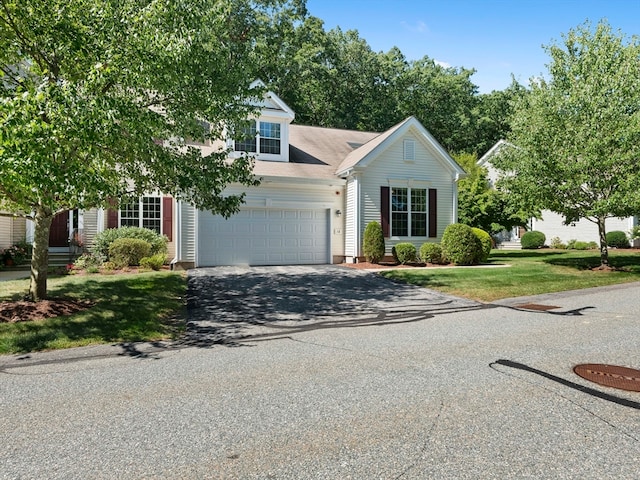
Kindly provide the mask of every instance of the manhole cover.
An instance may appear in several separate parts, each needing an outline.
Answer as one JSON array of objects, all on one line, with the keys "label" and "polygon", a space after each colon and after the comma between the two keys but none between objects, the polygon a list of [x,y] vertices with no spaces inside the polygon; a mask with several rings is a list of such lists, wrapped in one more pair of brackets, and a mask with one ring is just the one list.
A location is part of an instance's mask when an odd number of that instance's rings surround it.
[{"label": "manhole cover", "polygon": [[536,304],[530,303],[525,304],[515,305],[516,308],[531,310],[546,311],[555,309],[560,308],[560,307],[548,305]]},{"label": "manhole cover", "polygon": [[574,372],[581,377],[587,380],[606,386],[629,391],[640,392],[640,370],[618,366],[599,364],[582,364],[574,367]]}]

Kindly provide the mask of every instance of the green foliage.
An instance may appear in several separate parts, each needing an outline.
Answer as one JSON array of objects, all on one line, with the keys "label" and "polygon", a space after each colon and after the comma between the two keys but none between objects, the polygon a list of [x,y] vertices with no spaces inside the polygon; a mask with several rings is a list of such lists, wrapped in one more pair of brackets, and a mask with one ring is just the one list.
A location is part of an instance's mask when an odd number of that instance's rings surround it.
[{"label": "green foliage", "polygon": [[567,245],[564,244],[560,238],[556,236],[551,239],[549,246],[554,249],[568,249]]},{"label": "green foliage", "polygon": [[147,268],[152,270],[157,271],[161,269],[167,257],[163,254],[158,254],[147,257],[141,258],[140,263],[140,267]]},{"label": "green foliage", "polygon": [[383,233],[381,225],[378,222],[374,221],[367,224],[364,232],[363,243],[363,252],[368,262],[377,263],[384,257],[385,251],[385,246]]},{"label": "green foliage", "polygon": [[[602,21],[594,28],[588,23],[569,31],[563,38],[563,44],[551,44],[546,49],[550,56],[548,80],[537,78],[531,82],[529,93],[515,103],[511,134],[507,137],[513,147],[501,151],[491,162],[503,172],[517,172],[517,175],[506,175],[503,184],[524,205],[532,205],[564,215],[566,223],[586,218],[598,225],[601,239],[605,237],[605,218],[631,216],[640,211],[640,134],[639,110],[640,100],[640,37],[626,38],[622,33],[614,33],[606,21]],[[607,244],[601,246],[601,265],[608,265]]]},{"label": "green foliage", "polygon": [[79,269],[88,269],[91,267],[99,267],[103,264],[105,257],[99,254],[89,253],[84,253],[74,261],[74,268]]},{"label": "green foliage", "polygon": [[0,260],[6,265],[19,265],[24,263],[30,253],[31,249],[30,245],[25,242],[20,242],[10,246],[4,250],[0,250]]},{"label": "green foliage", "polygon": [[629,248],[629,241],[627,236],[625,232],[621,231],[611,231],[606,234],[606,242],[608,246],[616,248]]},{"label": "green foliage", "polygon": [[493,244],[491,236],[485,231],[479,228],[473,227],[472,231],[476,236],[480,242],[482,246],[482,248],[480,252],[480,256],[476,259],[474,263],[478,263],[486,261],[489,257]]},{"label": "green foliage", "polygon": [[540,248],[544,246],[546,240],[546,236],[542,232],[536,231],[530,231],[521,236],[521,245],[522,249],[536,249]]},{"label": "green foliage", "polygon": [[403,265],[409,263],[413,263],[417,261],[417,251],[416,247],[412,243],[406,242],[402,242],[395,245],[392,249],[392,253],[396,261]]},{"label": "green foliage", "polygon": [[441,243],[443,254],[446,260],[457,265],[470,265],[477,262],[482,255],[482,245],[480,241],[469,226],[462,224],[450,224],[444,231]]},{"label": "green foliage", "polygon": [[129,266],[139,266],[141,258],[149,256],[151,245],[145,240],[134,238],[118,238],[112,242],[109,248],[109,259],[117,265],[122,267]]},{"label": "green foliage", "polygon": [[135,197],[157,190],[226,217],[238,211],[244,196],[222,194],[227,184],[257,185],[252,172],[253,160],[247,155],[228,163],[226,149],[212,149],[206,156],[183,139],[226,141],[225,127],[244,119],[256,109],[249,100],[261,95],[263,89],[250,87],[256,76],[253,53],[257,45],[268,42],[282,15],[293,22],[304,8],[298,0],[194,0],[153,2],[134,0],[28,0],[3,2],[0,18],[0,126],[0,171],[2,175],[0,209],[35,220],[35,235],[31,295],[35,300],[46,297],[46,244],[52,218],[56,213],[75,208],[107,207],[111,198]]},{"label": "green foliage", "polygon": [[110,260],[109,250],[112,243],[116,240],[122,238],[134,238],[146,241],[151,246],[150,255],[161,254],[167,255],[167,246],[168,240],[166,236],[159,234],[152,230],[139,227],[121,227],[119,228],[113,228],[102,231],[95,236],[93,244],[92,251],[96,256],[103,257]]},{"label": "green foliage", "polygon": [[446,262],[443,256],[441,245],[437,243],[424,243],[420,248],[419,254],[422,261],[426,263],[437,264],[442,264]]},{"label": "green foliage", "polygon": [[588,250],[589,248],[589,244],[588,242],[580,241],[576,241],[573,246],[573,249],[578,250]]},{"label": "green foliage", "polygon": [[476,154],[459,153],[452,156],[464,169],[468,175],[458,181],[458,212],[459,222],[470,226],[479,228],[494,234],[504,230],[510,230],[516,226],[525,226],[531,217],[536,216],[538,212],[532,210],[527,212],[521,209],[520,204],[505,192],[496,189],[489,181],[487,169],[478,165]]}]

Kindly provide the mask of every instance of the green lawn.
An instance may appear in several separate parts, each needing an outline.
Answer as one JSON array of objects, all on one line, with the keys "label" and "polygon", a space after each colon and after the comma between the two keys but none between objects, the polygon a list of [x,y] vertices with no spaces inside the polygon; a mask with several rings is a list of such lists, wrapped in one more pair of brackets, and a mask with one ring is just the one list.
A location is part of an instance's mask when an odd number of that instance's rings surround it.
[{"label": "green lawn", "polygon": [[383,276],[455,295],[482,301],[492,301],[497,299],[546,293],[636,281],[640,281],[640,254],[633,250],[618,250],[610,251],[610,262],[619,271],[594,271],[590,269],[600,264],[599,251],[528,250],[516,251],[493,250],[487,264],[497,266],[501,265],[505,267],[487,268],[466,267],[448,268],[433,267],[412,269],[401,269],[383,272]]},{"label": "green lawn", "polygon": [[[0,323],[0,354],[17,353],[108,343],[160,340],[177,336],[184,330],[184,322],[181,316],[186,292],[186,280],[183,275],[172,272],[155,272],[118,275],[86,275],[66,276],[49,279],[49,298],[60,297],[92,301],[96,304],[88,310],[71,315],[52,318],[47,320],[12,323]],[[28,280],[0,282],[0,301],[15,300],[23,297],[28,287]]]}]

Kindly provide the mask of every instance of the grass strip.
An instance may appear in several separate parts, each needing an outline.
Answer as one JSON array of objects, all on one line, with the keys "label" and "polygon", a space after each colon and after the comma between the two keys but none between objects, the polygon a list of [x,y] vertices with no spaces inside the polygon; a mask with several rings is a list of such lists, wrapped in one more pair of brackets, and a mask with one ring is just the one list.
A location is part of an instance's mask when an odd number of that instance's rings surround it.
[{"label": "grass strip", "polygon": [[[184,331],[184,323],[182,313],[186,291],[186,278],[181,274],[163,271],[145,273],[114,275],[82,275],[53,278],[49,280],[49,297],[92,301],[95,305],[87,310],[70,315],[51,318],[46,320],[9,323],[0,323],[0,354],[19,353],[100,344],[143,341],[153,341],[176,337]],[[0,301],[16,300],[22,297],[28,288],[28,280],[0,281]]]}]

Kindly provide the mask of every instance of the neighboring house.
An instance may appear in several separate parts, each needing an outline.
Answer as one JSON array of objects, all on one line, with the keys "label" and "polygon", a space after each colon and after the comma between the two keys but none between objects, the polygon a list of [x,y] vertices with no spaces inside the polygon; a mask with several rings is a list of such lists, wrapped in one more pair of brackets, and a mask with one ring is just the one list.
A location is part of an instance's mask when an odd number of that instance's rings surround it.
[{"label": "neighboring house", "polygon": [[[254,174],[262,180],[257,188],[231,184],[224,193],[246,193],[245,202],[238,213],[227,219],[160,194],[143,197],[138,203],[115,210],[72,211],[60,216],[57,243],[63,246],[76,234],[89,246],[96,233],[107,228],[134,224],[151,228],[169,237],[170,259],[178,266],[321,264],[352,262],[362,257],[362,238],[365,227],[371,220],[382,223],[388,255],[397,242],[413,242],[417,247],[426,242],[439,242],[446,226],[457,221],[457,180],[466,174],[461,168],[415,118],[411,117],[383,133],[376,133],[292,125],[295,114],[276,94],[269,92],[259,106],[262,111],[249,130],[253,137],[246,141],[226,143],[236,152],[250,152],[256,156]],[[205,155],[221,145],[208,143],[199,145]],[[32,238],[32,226],[27,231],[27,239]]]},{"label": "neighboring house", "polygon": [[[539,231],[545,234],[548,243],[556,236],[565,244],[571,240],[575,240],[588,242],[593,241],[599,244],[599,232],[596,224],[584,219],[566,225],[563,216],[548,210],[542,210],[540,219],[531,218],[527,229]],[[500,174],[491,164],[491,159],[504,147],[510,145],[504,140],[500,140],[486,153],[478,160],[477,164],[487,169],[490,183],[494,186]],[[610,218],[606,220],[606,232],[617,230],[627,233],[638,223],[638,216],[623,218]],[[522,231],[517,228],[510,232],[505,232],[500,239],[506,242],[519,242]]]},{"label": "neighboring house", "polygon": [[20,217],[10,217],[0,216],[0,250],[5,249],[10,246],[25,240],[26,232],[26,221]]}]

